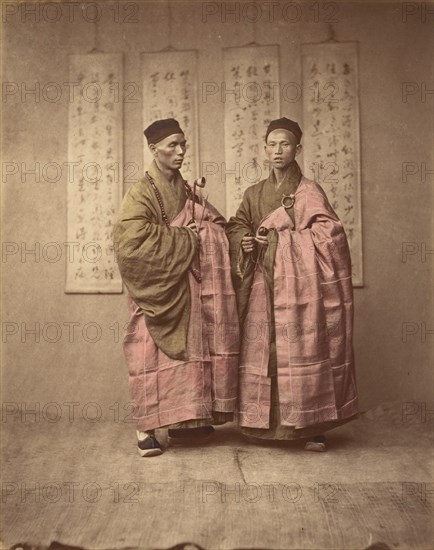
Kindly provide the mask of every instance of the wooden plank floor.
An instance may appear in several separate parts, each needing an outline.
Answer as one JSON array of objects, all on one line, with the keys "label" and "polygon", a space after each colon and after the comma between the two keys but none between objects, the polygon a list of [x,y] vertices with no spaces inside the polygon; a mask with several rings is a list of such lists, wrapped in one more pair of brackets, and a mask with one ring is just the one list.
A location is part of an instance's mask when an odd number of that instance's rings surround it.
[{"label": "wooden plank floor", "polygon": [[[3,424],[2,543],[5,549],[21,544],[23,548],[47,548],[54,542],[87,549],[165,549],[183,542],[195,543],[208,550],[247,549],[363,549],[374,543],[383,543],[394,549],[433,548],[432,511],[433,498],[432,457],[432,424],[413,417],[411,423],[403,421],[400,405],[396,404],[370,411],[353,423],[329,432],[327,453],[305,453],[299,443],[254,445],[244,442],[233,425],[219,427],[213,441],[202,447],[169,447],[161,457],[142,459],[137,455],[133,424],[107,421],[89,423],[82,419],[72,422],[21,422],[15,418]],[[162,442],[167,443],[163,429],[159,434]]]}]

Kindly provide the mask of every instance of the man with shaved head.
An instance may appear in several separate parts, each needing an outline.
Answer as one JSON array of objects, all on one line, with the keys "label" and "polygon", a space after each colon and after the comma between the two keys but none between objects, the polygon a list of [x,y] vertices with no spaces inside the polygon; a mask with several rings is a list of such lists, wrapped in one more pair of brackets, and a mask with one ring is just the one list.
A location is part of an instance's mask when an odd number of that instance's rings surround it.
[{"label": "man with shaved head", "polygon": [[270,122],[265,135],[265,152],[271,168],[268,178],[248,188],[234,217],[229,220],[226,230],[230,242],[233,279],[237,294],[239,315],[242,334],[239,374],[239,421],[242,432],[252,441],[306,439],[305,450],[325,451],[325,431],[347,422],[357,414],[357,397],[352,346],[352,328],[353,316],[350,254],[344,230],[321,187],[303,176],[295,158],[300,153],[302,132],[297,122],[284,117]]},{"label": "man with shaved head", "polygon": [[171,442],[200,441],[213,432],[212,424],[220,424],[232,420],[236,404],[239,337],[235,295],[231,281],[228,243],[224,230],[225,220],[214,207],[184,181],[180,172],[186,150],[186,138],[176,119],[166,119],[153,122],[144,132],[154,159],[144,178],[131,187],[124,198],[114,232],[115,246],[120,273],[128,291],[131,316],[124,341],[124,350],[129,373],[129,384],[134,405],[139,455],[148,457],[162,454],[162,448],[154,433],[157,428],[167,427]]}]

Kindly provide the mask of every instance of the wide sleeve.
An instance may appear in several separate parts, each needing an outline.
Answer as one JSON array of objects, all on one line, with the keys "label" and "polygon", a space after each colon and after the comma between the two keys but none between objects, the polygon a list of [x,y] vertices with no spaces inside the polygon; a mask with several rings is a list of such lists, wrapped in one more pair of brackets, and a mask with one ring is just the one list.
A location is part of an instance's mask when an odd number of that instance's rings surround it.
[{"label": "wide sleeve", "polygon": [[169,356],[175,358],[185,358],[186,350],[186,339],[190,308],[187,273],[198,248],[198,242],[194,233],[185,227],[168,227],[159,219],[158,204],[141,181],[140,182],[131,188],[123,200],[119,216],[114,228],[114,238],[116,255],[120,273],[130,295],[134,301],[144,312],[148,329],[157,345]]},{"label": "wide sleeve", "polygon": [[242,327],[246,315],[255,268],[257,257],[257,249],[250,253],[244,253],[241,245],[241,241],[243,237],[250,234],[254,235],[254,229],[252,211],[252,203],[250,190],[248,188],[244,194],[243,199],[235,215],[230,218],[226,226],[226,232],[229,243],[231,270],[233,284],[237,297],[237,304],[239,319]]},{"label": "wide sleeve", "polygon": [[252,212],[250,191],[247,189],[244,194],[243,199],[235,215],[231,217],[226,225],[226,232],[229,242],[232,273],[235,285],[238,286],[249,273],[253,270],[256,257],[255,251],[249,254],[244,253],[241,244],[243,237],[249,235],[255,235]]},{"label": "wide sleeve", "polygon": [[322,188],[313,181],[308,192],[303,195],[299,229],[290,231],[290,242],[295,255],[306,255],[308,250],[314,253],[317,265],[323,283],[345,278],[351,278],[351,260],[349,248],[345,232],[341,222],[331,206]]}]

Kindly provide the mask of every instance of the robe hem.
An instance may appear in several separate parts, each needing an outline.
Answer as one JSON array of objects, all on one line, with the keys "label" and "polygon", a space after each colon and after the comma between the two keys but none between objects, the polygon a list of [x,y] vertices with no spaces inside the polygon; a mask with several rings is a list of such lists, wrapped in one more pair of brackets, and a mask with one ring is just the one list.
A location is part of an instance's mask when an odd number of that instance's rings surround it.
[{"label": "robe hem", "polygon": [[174,410],[154,413],[146,416],[138,417],[133,417],[138,430],[143,431],[154,429],[162,428],[173,424],[190,420],[210,420],[211,425],[213,418],[212,413],[235,413],[235,405],[236,399],[232,398],[232,403],[223,403],[217,399],[213,404],[204,402],[195,406],[184,406]]}]

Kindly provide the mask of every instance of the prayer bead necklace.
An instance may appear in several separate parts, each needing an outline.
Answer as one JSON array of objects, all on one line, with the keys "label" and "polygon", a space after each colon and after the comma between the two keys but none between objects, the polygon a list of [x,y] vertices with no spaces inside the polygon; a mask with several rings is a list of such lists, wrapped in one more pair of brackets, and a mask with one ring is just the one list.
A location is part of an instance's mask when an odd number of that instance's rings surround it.
[{"label": "prayer bead necklace", "polygon": [[166,225],[167,226],[171,225],[170,224],[165,211],[164,206],[161,195],[153,179],[148,172],[146,172],[146,176],[152,187],[154,191],[159,205],[163,220]]}]

